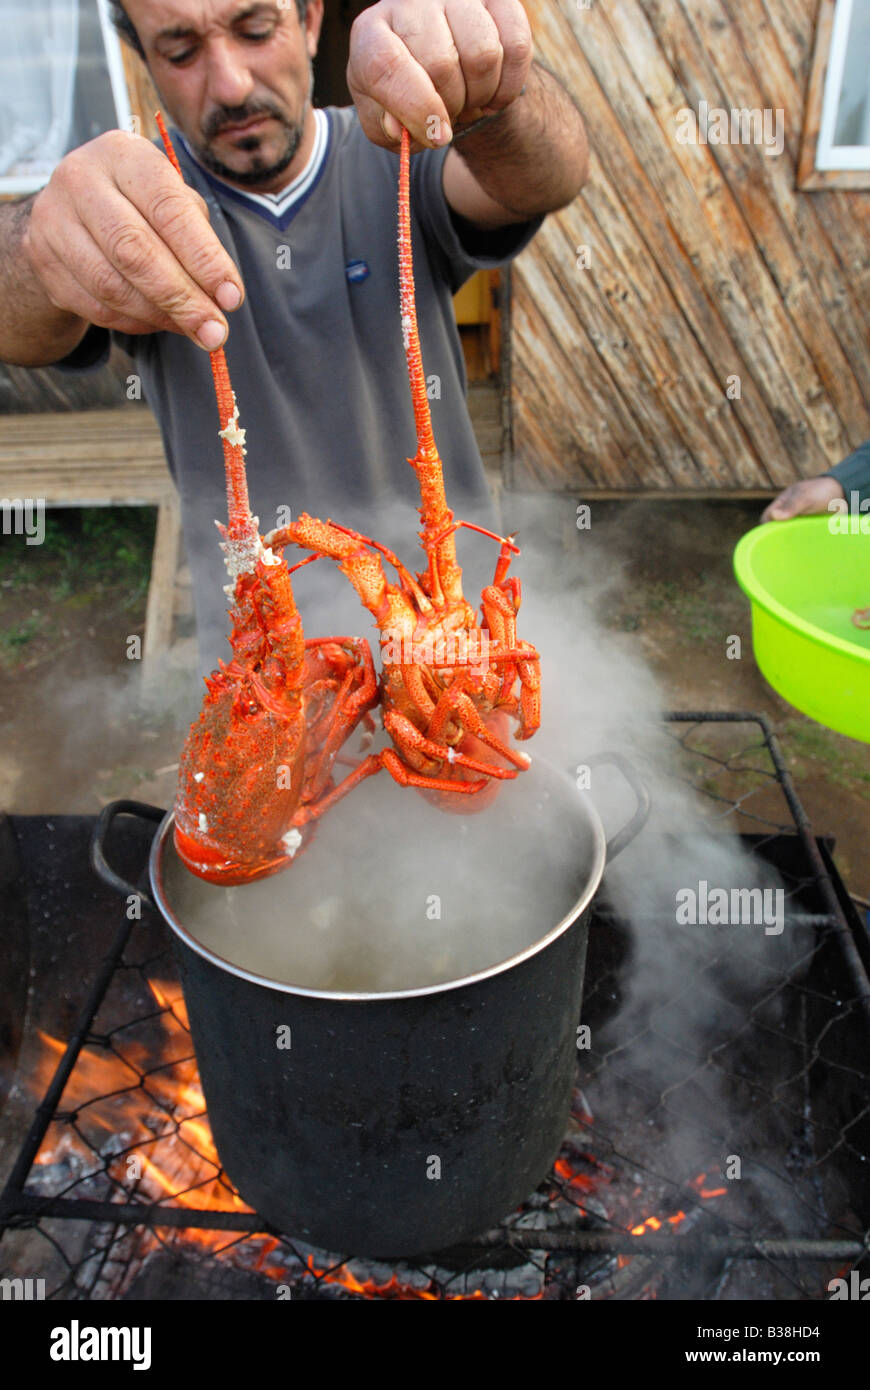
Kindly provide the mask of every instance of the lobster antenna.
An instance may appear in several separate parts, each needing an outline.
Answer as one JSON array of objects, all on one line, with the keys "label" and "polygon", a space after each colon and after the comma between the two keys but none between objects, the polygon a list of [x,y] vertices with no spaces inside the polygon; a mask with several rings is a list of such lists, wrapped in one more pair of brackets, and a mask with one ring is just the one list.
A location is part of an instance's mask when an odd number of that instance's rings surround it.
[{"label": "lobster antenna", "polygon": [[421,356],[416,309],[410,222],[410,190],[409,186],[410,138],[408,130],[402,127],[399,178],[399,265],[401,320],[404,346],[408,366],[418,444],[418,455],[438,458],[433,434]]},{"label": "lobster antenna", "polygon": [[[218,408],[225,467],[229,523],[228,534],[233,540],[257,531],[251,514],[244,460],[245,451],[244,446],[245,432],[238,425],[238,410],[229,375],[228,366],[223,348],[217,348],[209,353],[210,362]],[[167,157],[182,181],[183,174],[161,111],[156,111],[155,118]]]},{"label": "lobster antenna", "polygon": [[410,221],[410,136],[407,128],[402,127],[399,172],[398,223],[400,301],[403,342],[407,361],[418,445],[416,457],[409,461],[416,471],[421,498],[420,513],[423,525],[420,539],[427,554],[430,591],[434,599],[444,595],[445,583],[454,594],[459,586],[461,572],[457,564],[454,534],[449,528],[453,515],[447,506],[442,466],[433,435],[420,347],[416,308]]}]

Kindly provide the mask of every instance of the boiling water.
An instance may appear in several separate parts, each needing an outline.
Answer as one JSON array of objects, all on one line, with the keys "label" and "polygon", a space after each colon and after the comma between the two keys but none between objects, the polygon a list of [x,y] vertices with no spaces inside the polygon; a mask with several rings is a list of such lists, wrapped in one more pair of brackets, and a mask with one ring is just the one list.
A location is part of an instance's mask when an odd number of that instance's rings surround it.
[{"label": "boiling water", "polygon": [[325,817],[287,872],[242,887],[224,888],[202,882],[183,868],[168,839],[164,855],[165,895],[174,915],[198,941],[225,960],[265,978],[305,988],[349,992],[378,992],[422,988],[485,970],[535,943],[567,915],[583,892],[599,853],[587,802],[568,777],[538,762],[501,788],[493,804],[477,815],[447,814],[428,804],[418,792],[398,787],[385,771],[356,789]]}]

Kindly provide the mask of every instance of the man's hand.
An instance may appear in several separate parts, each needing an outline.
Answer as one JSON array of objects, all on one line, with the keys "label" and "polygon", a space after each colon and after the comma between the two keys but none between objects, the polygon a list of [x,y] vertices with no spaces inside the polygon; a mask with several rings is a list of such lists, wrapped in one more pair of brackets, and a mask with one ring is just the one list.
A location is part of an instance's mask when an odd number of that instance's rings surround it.
[{"label": "man's hand", "polygon": [[767,506],[761,517],[761,522],[778,521],[788,519],[798,516],[825,513],[830,502],[837,498],[843,499],[845,494],[841,484],[833,477],[819,476],[795,483],[787,487]]},{"label": "man's hand", "polygon": [[37,287],[52,306],[81,320],[134,335],[166,330],[184,334],[209,351],[222,343],[228,331],[224,313],[240,305],[244,292],[239,272],[210,226],[206,206],[199,194],[182,183],[166,158],[147,139],[112,130],[68,154],[55,169],[47,186],[35,197],[21,247]]},{"label": "man's hand", "polygon": [[532,60],[532,38],[526,14],[519,0],[382,0],[359,14],[352,27],[347,80],[364,132],[375,144],[392,148],[400,138],[400,126],[405,126],[419,146],[440,147],[451,141],[454,126],[506,108],[521,94]]}]

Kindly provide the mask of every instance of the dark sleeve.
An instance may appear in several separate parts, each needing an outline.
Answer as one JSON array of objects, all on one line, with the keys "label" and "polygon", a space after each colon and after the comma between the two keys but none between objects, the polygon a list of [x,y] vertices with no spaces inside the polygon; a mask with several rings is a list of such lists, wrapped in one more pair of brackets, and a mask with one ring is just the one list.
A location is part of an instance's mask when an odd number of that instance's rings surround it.
[{"label": "dark sleeve", "polygon": [[867,440],[837,465],[833,467],[823,476],[832,476],[842,485],[848,501],[850,491],[857,491],[859,495],[859,505],[864,502],[870,500],[870,440]]},{"label": "dark sleeve", "polygon": [[543,215],[525,222],[494,229],[480,229],[451,210],[443,190],[443,164],[449,151],[449,147],[436,151],[426,150],[413,157],[411,166],[412,204],[427,240],[439,257],[452,294],[477,270],[493,268],[512,259],[522,251],[543,224]]},{"label": "dark sleeve", "polygon": [[103,366],[108,361],[111,343],[109,330],[92,324],[86,331],[82,339],[75,349],[65,357],[52,365],[60,371],[80,372],[94,370]]}]

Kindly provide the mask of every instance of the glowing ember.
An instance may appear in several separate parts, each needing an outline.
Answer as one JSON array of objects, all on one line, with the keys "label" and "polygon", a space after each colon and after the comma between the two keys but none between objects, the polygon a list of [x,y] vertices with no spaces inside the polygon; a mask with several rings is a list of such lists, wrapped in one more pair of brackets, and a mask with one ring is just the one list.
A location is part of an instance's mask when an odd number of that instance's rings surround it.
[{"label": "glowing ember", "polygon": [[708,1175],[703,1173],[698,1175],[690,1181],[688,1185],[696,1190],[701,1198],[706,1199],[726,1195],[727,1189],[723,1187],[713,1188],[708,1188],[704,1186]]},{"label": "glowing ember", "polygon": [[[662,1219],[655,1216],[649,1216],[642,1222],[630,1228],[630,1233],[635,1236],[641,1236],[650,1231],[659,1231],[667,1224],[673,1227],[678,1226],[686,1217],[686,1212],[681,1210]],[[704,1185],[709,1175],[705,1171],[687,1182],[687,1186],[695,1190],[701,1198],[706,1199],[726,1195],[727,1188],[708,1188]]]}]

